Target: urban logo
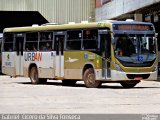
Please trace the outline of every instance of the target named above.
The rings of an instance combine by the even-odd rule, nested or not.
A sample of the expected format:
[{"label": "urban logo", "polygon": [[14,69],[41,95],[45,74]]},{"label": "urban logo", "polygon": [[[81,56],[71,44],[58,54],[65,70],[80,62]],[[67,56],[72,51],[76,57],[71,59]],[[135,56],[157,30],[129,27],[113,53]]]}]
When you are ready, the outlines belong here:
[{"label": "urban logo", "polygon": [[40,52],[29,52],[28,54],[28,52],[24,54],[24,60],[27,61],[41,61],[42,59],[42,53]]}]

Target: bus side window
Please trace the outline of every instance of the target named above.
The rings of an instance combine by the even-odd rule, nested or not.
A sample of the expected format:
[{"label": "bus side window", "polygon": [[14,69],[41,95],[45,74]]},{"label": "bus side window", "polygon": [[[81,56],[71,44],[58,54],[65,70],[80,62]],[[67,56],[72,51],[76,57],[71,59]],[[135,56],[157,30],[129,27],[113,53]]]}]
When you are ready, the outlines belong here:
[{"label": "bus side window", "polygon": [[83,46],[84,50],[87,49],[96,50],[98,47],[98,30],[84,30],[83,33]]},{"label": "bus side window", "polygon": [[52,50],[52,46],[53,34],[52,32],[40,32],[40,37],[39,46],[39,50],[45,51],[49,51],[47,50],[51,51]]},{"label": "bus side window", "polygon": [[13,34],[9,33],[5,33],[4,36],[4,49],[2,50],[7,51],[13,51],[13,42],[14,41],[13,37],[14,39]]},{"label": "bus side window", "polygon": [[28,33],[27,32],[26,37],[25,50],[28,51],[37,51],[38,49],[38,32],[34,32],[32,33]]},{"label": "bus side window", "polygon": [[69,50],[80,50],[81,48],[81,43],[82,35],[82,31],[81,30],[77,30],[75,31],[67,31],[67,39],[66,48]]}]

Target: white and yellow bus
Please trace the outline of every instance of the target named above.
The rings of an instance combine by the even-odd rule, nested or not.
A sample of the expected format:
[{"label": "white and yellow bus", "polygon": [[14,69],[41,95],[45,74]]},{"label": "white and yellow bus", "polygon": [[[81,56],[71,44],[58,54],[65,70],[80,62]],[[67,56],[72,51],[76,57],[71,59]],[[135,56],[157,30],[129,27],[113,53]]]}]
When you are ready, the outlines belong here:
[{"label": "white and yellow bus", "polygon": [[2,71],[3,73],[14,77],[19,76],[30,77],[32,84],[45,83],[49,79],[62,80],[63,85],[74,85],[76,81],[83,80],[87,88],[92,88],[99,87],[101,83],[108,82],[116,82],[120,83],[123,87],[127,88],[131,88],[133,87],[142,80],[157,80],[158,51],[155,30],[153,24],[144,22],[128,21],[104,21],[102,22],[84,23],[56,25],[37,26],[25,27],[5,28],[3,35],[4,35],[2,45]]}]

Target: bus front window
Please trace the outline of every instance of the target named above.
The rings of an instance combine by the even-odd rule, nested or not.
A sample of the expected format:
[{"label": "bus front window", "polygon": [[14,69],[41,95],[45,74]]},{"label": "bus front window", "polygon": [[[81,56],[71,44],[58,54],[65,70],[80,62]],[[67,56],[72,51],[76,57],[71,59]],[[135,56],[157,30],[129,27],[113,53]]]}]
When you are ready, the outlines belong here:
[{"label": "bus front window", "polygon": [[134,52],[135,54],[135,47],[132,41],[126,36],[121,36],[121,35],[118,37],[116,37],[115,52],[116,55],[119,56],[129,56],[133,54]]},{"label": "bus front window", "polygon": [[[150,35],[130,34],[131,35],[123,34],[118,34],[120,35],[115,35],[115,41],[114,50],[115,56],[123,65],[128,67],[130,66],[134,66],[134,64],[141,63],[145,63],[145,62],[149,63],[154,61],[156,57],[156,41],[154,35]],[[147,67],[149,65],[148,63]]]}]

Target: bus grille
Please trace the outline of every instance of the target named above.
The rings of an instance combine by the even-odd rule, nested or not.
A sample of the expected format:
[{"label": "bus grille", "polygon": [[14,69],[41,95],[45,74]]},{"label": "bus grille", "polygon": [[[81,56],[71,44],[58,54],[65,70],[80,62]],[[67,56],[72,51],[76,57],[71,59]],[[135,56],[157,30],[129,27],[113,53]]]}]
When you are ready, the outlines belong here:
[{"label": "bus grille", "polygon": [[129,62],[119,61],[121,62],[123,66],[128,67],[151,67],[153,64],[155,60],[149,62],[137,63]]}]

